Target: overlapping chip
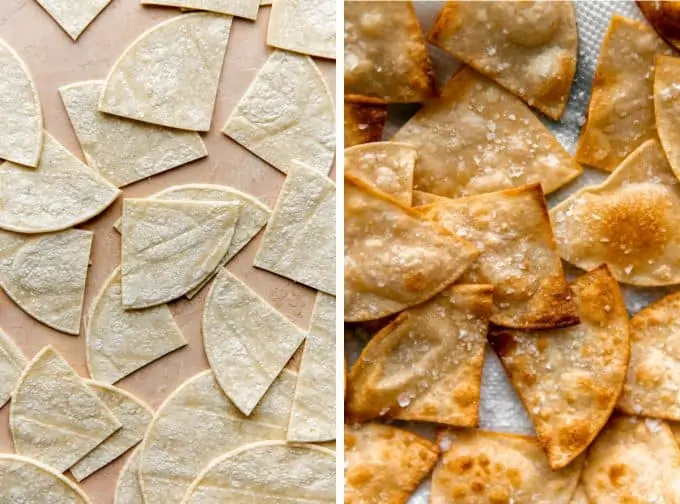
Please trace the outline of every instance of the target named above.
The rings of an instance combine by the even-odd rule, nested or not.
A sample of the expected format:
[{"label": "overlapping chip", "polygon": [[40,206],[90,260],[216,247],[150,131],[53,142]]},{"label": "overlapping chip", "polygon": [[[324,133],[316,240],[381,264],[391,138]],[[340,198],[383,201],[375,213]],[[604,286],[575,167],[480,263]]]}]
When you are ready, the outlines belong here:
[{"label": "overlapping chip", "polygon": [[267,34],[267,44],[271,46],[286,50],[324,58],[335,59],[336,55],[336,32],[335,28],[336,14],[336,2],[332,0],[284,0],[273,3]]},{"label": "overlapping chip", "polygon": [[654,78],[654,115],[656,123],[656,128],[659,139],[670,165],[676,177],[680,177],[680,134],[677,129],[677,125],[680,120],[680,58],[664,56],[657,56]]},{"label": "overlapping chip", "polygon": [[18,380],[20,377],[27,362],[23,354],[11,338],[0,329],[0,408],[2,408],[9,400]]},{"label": "overlapping chip", "polygon": [[365,143],[381,141],[387,115],[387,107],[383,105],[376,105],[344,103],[344,146],[346,148]]}]

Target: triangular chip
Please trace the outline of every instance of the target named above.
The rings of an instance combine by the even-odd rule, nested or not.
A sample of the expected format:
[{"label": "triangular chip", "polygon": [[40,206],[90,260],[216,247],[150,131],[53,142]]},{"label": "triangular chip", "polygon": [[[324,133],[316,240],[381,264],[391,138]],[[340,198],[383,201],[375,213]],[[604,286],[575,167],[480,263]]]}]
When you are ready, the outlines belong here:
[{"label": "triangular chip", "polygon": [[0,230],[0,286],[17,305],[32,317],[46,325],[62,332],[75,335],[79,334],[91,247],[94,234],[89,230],[71,229],[59,233],[28,236]]},{"label": "triangular chip", "polygon": [[287,174],[296,161],[305,164],[324,174],[330,172],[335,152],[335,109],[332,96],[321,73],[313,60],[307,56],[277,50],[273,52],[259,71],[248,89],[234,108],[223,129],[223,133],[282,172]]},{"label": "triangular chip", "polygon": [[383,105],[371,105],[344,103],[344,146],[346,148],[365,143],[381,141],[387,117],[387,107]]},{"label": "triangular chip", "polygon": [[60,26],[75,42],[79,37],[101,12],[107,7],[111,0],[36,0]]},{"label": "triangular chip", "polygon": [[344,72],[345,100],[352,102],[375,103],[399,103],[422,102],[437,95],[433,70],[423,34],[412,2],[392,1],[352,1],[344,2]]},{"label": "triangular chip", "polygon": [[559,469],[566,466],[584,451],[607,422],[622,390],[630,352],[627,310],[617,283],[605,265],[574,280],[571,287],[581,323],[569,328],[538,332],[525,332],[496,329],[491,331],[490,343],[499,356],[514,388],[518,393],[533,423],[540,443],[546,452],[552,469]]},{"label": "triangular chip", "polygon": [[636,4],[649,23],[657,32],[657,33],[676,49],[680,49],[680,32],[678,29],[678,24],[680,17],[680,10],[678,4],[672,2],[636,0]]},{"label": "triangular chip", "polygon": [[305,334],[301,330],[234,275],[224,268],[216,277],[205,302],[202,330],[205,353],[220,385],[232,402],[246,415],[250,414],[305,338]]},{"label": "triangular chip", "polygon": [[229,249],[240,212],[240,202],[213,202],[177,201],[150,199],[126,199],[124,203],[121,230],[122,261],[121,265],[122,301],[125,309],[145,308],[165,303],[184,295],[199,285],[215,270]]},{"label": "triangular chip", "polygon": [[140,448],[138,447],[133,450],[120,473],[114,496],[114,500],[113,504],[145,504],[139,478],[138,463]]},{"label": "triangular chip", "polygon": [[345,322],[373,320],[388,316],[423,302],[432,297],[452,283],[475,261],[479,253],[473,244],[457,236],[408,208],[401,206],[397,201],[350,175],[345,174],[345,244],[344,248],[345,308]]},{"label": "triangular chip", "polygon": [[98,105],[100,111],[140,121],[174,128],[197,131],[206,131],[210,130],[218,85],[232,21],[230,16],[202,12],[181,15],[159,24],[144,33],[128,47],[112,68],[106,79]]},{"label": "triangular chip", "polygon": [[140,310],[125,310],[122,305],[120,270],[116,269],[104,284],[101,290],[92,302],[88,316],[85,322],[85,344],[86,360],[89,373],[96,381],[112,384],[163,356],[187,345],[187,343],[166,304]]},{"label": "triangular chip", "polygon": [[418,207],[418,212],[440,224],[453,233],[474,243],[482,253],[478,259],[458,280],[462,283],[494,285],[494,312],[490,322],[505,327],[523,329],[542,329],[571,326],[578,322],[576,311],[553,237],[547,207],[539,184],[496,192],[445,201],[439,200],[430,205]]},{"label": "triangular chip", "polygon": [[491,192],[540,182],[545,193],[553,192],[581,174],[582,169],[522,101],[490,80],[470,69],[464,69],[454,76],[443,89],[439,99],[428,102],[396,133],[392,140],[412,145],[418,152],[418,161],[415,168],[414,185],[416,189],[453,198]]},{"label": "triangular chip", "polygon": [[562,258],[582,269],[590,270],[606,262],[618,282],[642,286],[656,286],[676,284],[680,282],[680,257],[677,253],[676,243],[680,240],[680,187],[657,140],[649,140],[633,152],[602,184],[583,188],[552,209],[550,215],[559,252]]},{"label": "triangular chip", "polygon": [[264,233],[261,244],[254,261],[255,266],[280,275],[318,290],[334,295],[336,291],[335,278],[336,254],[336,186],[333,180],[307,166],[298,164],[291,168],[282,188]]},{"label": "triangular chip", "polygon": [[121,427],[120,423],[106,406],[69,365],[52,347],[48,346],[38,353],[25,369],[13,394],[10,410],[10,427],[15,450],[19,454],[37,459],[51,466],[59,472],[64,472],[89,453]]},{"label": "triangular chip", "polygon": [[34,167],[38,164],[43,144],[43,118],[41,105],[37,90],[28,69],[17,53],[5,42],[0,39],[0,98],[3,108],[0,120],[0,159],[5,159],[22,165]]},{"label": "triangular chip", "polygon": [[257,18],[258,10],[260,5],[259,0],[142,0],[140,4],[147,5],[155,5],[175,7],[179,7],[185,10],[197,10],[208,11],[238,17],[254,20]]},{"label": "triangular chip", "polygon": [[10,398],[18,380],[20,377],[27,363],[26,359],[21,351],[12,340],[0,328],[0,409],[4,406]]},{"label": "triangular chip", "polygon": [[371,423],[351,426],[346,425],[344,433],[345,477],[344,499],[345,504],[363,504],[367,503],[394,504],[406,504],[411,495],[433,468],[439,455],[439,450],[433,443],[408,431],[391,426]]},{"label": "triangular chip", "polygon": [[115,201],[120,193],[118,189],[75,157],[45,131],[42,153],[37,168],[29,168],[9,162],[0,165],[0,186],[6,188],[0,195],[0,228],[21,233],[45,233],[67,229],[84,222],[101,213]]},{"label": "triangular chip", "polygon": [[270,15],[267,36],[267,44],[277,48],[324,58],[336,59],[336,36],[335,32],[336,14],[336,2],[332,0],[282,0],[273,4]]},{"label": "triangular chip", "polygon": [[646,141],[656,137],[653,92],[653,84],[656,56],[660,54],[671,54],[671,48],[645,23],[615,15],[611,19],[608,31],[604,39],[594,80],[586,124],[581,133],[576,153],[577,161],[608,171],[614,170],[625,158]]},{"label": "triangular chip", "polygon": [[680,178],[680,134],[677,130],[677,125],[680,120],[680,58],[657,56],[654,82],[654,108],[657,133],[670,165],[675,175]]}]

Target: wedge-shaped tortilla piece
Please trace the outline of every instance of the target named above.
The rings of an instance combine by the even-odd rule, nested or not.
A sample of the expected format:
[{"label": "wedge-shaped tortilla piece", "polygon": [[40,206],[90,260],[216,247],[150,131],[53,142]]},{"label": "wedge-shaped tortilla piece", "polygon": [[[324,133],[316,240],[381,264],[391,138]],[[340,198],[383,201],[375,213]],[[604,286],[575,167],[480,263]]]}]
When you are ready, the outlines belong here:
[{"label": "wedge-shaped tortilla piece", "polygon": [[0,102],[3,108],[3,112],[0,117],[0,158],[27,166],[34,167],[38,164],[43,144],[43,118],[40,100],[37,90],[27,67],[20,57],[7,43],[0,39]]},{"label": "wedge-shaped tortilla piece", "polygon": [[328,174],[331,168],[335,151],[335,109],[332,96],[319,69],[310,57],[283,51],[274,51],[259,71],[247,91],[234,108],[222,131],[226,135],[285,174],[292,169],[295,161],[305,164],[324,174]]},{"label": "wedge-shaped tortilla piece", "polygon": [[260,247],[254,261],[255,266],[272,272],[326,293],[335,295],[336,234],[335,230],[336,202],[336,185],[333,181],[310,167],[298,164],[290,170],[282,188],[264,233]]},{"label": "wedge-shaped tortilla piece", "polygon": [[678,144],[680,140],[680,135],[677,131],[676,126],[680,120],[680,58],[658,56],[656,60],[656,66],[654,80],[654,113],[658,136],[670,165],[676,177],[680,177],[680,148]]},{"label": "wedge-shaped tortilla piece", "polygon": [[489,318],[492,312],[492,285],[456,285],[446,289],[425,303],[404,311],[370,340],[349,374],[346,408],[346,414],[355,421],[387,416],[402,420],[422,421],[468,427],[478,425],[482,372]]},{"label": "wedge-shaped tortilla piece", "polygon": [[552,470],[540,445],[534,437],[512,434],[472,430],[440,431],[437,435],[439,445],[444,450],[443,457],[437,465],[432,476],[431,502],[440,504],[472,502],[494,503],[499,502],[569,504],[578,483],[584,457],[580,457],[567,467],[556,471]]},{"label": "wedge-shaped tortilla piece", "polygon": [[141,0],[142,5],[155,5],[175,7],[179,7],[185,10],[197,10],[208,11],[238,17],[254,20],[257,18],[260,3],[259,0]]},{"label": "wedge-shaped tortilla piece", "polygon": [[140,121],[174,128],[197,131],[206,131],[210,130],[218,85],[232,21],[231,17],[212,13],[200,12],[177,16],[155,26],[143,34],[128,47],[112,68],[105,81],[98,105],[100,111]]},{"label": "wedge-shaped tortilla piece", "polygon": [[346,148],[365,143],[381,141],[387,117],[387,107],[383,105],[366,105],[362,104],[344,103],[344,146]]},{"label": "wedge-shaped tortilla piece", "polygon": [[375,103],[400,103],[421,102],[434,97],[437,93],[433,70],[423,34],[411,1],[347,1],[344,6],[344,70],[345,100],[352,102]]},{"label": "wedge-shaped tortilla piece", "polygon": [[7,334],[0,328],[0,409],[8,402],[17,383],[27,363],[26,359],[21,351]]},{"label": "wedge-shaped tortilla piece", "polygon": [[633,152],[602,184],[581,189],[552,209],[550,215],[559,252],[563,259],[584,270],[590,270],[606,262],[618,282],[640,286],[656,286],[676,284],[680,282],[680,257],[678,253],[677,243],[680,238],[680,187],[657,140],[649,140]]},{"label": "wedge-shaped tortilla piece", "polygon": [[14,391],[10,408],[10,427],[15,450],[19,454],[37,459],[49,465],[59,472],[64,472],[89,453],[120,428],[121,424],[106,406],[69,365],[51,346],[47,346],[37,354],[25,369]]},{"label": "wedge-shaped tortilla piece", "polygon": [[139,478],[138,463],[140,448],[138,447],[133,450],[120,473],[114,496],[114,504],[145,504]]},{"label": "wedge-shaped tortilla piece", "polygon": [[122,262],[121,266],[122,302],[125,309],[135,309],[151,307],[171,301],[185,294],[198,286],[213,273],[229,249],[241,209],[239,202],[201,202],[181,200],[177,201],[153,199],[125,199],[121,227]]},{"label": "wedge-shaped tortilla piece", "polygon": [[175,322],[167,305],[159,305],[151,308],[139,310],[125,310],[122,304],[120,272],[118,267],[107,280],[100,291],[92,302],[88,316],[85,322],[85,341],[86,361],[89,373],[96,381],[112,384],[167,354],[185,346],[187,342]]},{"label": "wedge-shaped tortilla piece", "polygon": [[680,451],[669,426],[661,420],[619,416],[612,418],[605,429],[598,437],[589,450],[588,458],[581,477],[587,495],[594,504],[615,504],[628,502],[677,504],[680,500]]},{"label": "wedge-shaped tortilla piece", "polygon": [[489,341],[499,356],[513,386],[518,393],[534,425],[539,442],[546,452],[550,466],[554,469],[565,467],[584,451],[607,422],[621,393],[630,354],[627,310],[617,283],[605,265],[574,280],[570,285],[581,323],[568,328],[537,332],[525,332],[496,329],[491,331]]},{"label": "wedge-shaped tortilla piece", "polygon": [[79,37],[102,11],[108,6],[111,0],[36,0],[45,10],[75,42]]},{"label": "wedge-shaped tortilla piece", "polygon": [[243,414],[250,415],[305,338],[305,334],[301,330],[234,275],[224,268],[217,276],[211,288],[205,303],[202,328],[205,353],[217,380],[227,396]]},{"label": "wedge-shaped tortilla piece", "polygon": [[532,185],[497,192],[445,201],[437,200],[433,204],[419,207],[418,212],[440,224],[450,231],[474,243],[481,253],[478,259],[459,279],[459,283],[490,284],[494,286],[494,312],[490,321],[499,326],[521,329],[543,329],[569,326],[578,323],[578,318],[552,233],[547,207],[540,185]]},{"label": "wedge-shaped tortilla piece", "polygon": [[414,187],[419,190],[454,198],[491,192],[540,182],[545,193],[553,192],[581,174],[582,169],[541,122],[522,101],[492,81],[470,69],[466,68],[455,75],[443,89],[441,97],[425,104],[395,135],[391,140],[412,145],[418,152],[418,161],[415,168]]},{"label": "wedge-shaped tortilla piece", "polygon": [[225,396],[211,371],[206,371],[194,376],[177,388],[158,410],[150,425],[138,456],[139,474],[146,504],[180,504],[189,486],[209,463],[217,457],[246,444],[264,440],[284,440],[297,376],[294,372],[284,370],[249,417],[242,414]]},{"label": "wedge-shaped tortilla piece", "polygon": [[674,2],[651,2],[644,0],[636,0],[637,5],[649,23],[661,37],[674,47],[680,50],[680,5]]},{"label": "wedge-shaped tortilla piece", "polygon": [[101,213],[115,201],[120,193],[118,189],[75,157],[45,131],[42,153],[37,168],[29,168],[10,162],[0,165],[0,186],[6,188],[0,195],[0,229],[23,233],[45,233],[67,229],[84,222]]},{"label": "wedge-shaped tortilla piece", "polygon": [[267,45],[281,49],[306,54],[323,58],[336,59],[336,37],[335,33],[336,11],[336,2],[332,0],[281,0],[273,4],[270,15],[267,36]]},{"label": "wedge-shaped tortilla piece", "polygon": [[17,305],[33,318],[52,328],[69,334],[78,335],[80,331],[80,320],[82,312],[93,234],[90,230],[71,229],[57,233],[42,235],[24,235],[0,230],[0,286]]},{"label": "wedge-shaped tortilla piece", "polygon": [[625,158],[646,141],[657,137],[654,111],[653,82],[655,71],[655,58],[661,54],[671,54],[671,48],[645,23],[614,15],[604,40],[594,80],[587,121],[581,133],[576,153],[576,159],[585,164],[608,171],[614,170]]},{"label": "wedge-shaped tortilla piece", "polygon": [[369,423],[364,425],[345,426],[344,441],[345,466],[344,470],[345,480],[345,504],[362,504],[366,503],[385,504],[406,504],[410,496],[430,472],[435,464],[439,454],[437,446],[431,442],[408,431],[387,425]]}]

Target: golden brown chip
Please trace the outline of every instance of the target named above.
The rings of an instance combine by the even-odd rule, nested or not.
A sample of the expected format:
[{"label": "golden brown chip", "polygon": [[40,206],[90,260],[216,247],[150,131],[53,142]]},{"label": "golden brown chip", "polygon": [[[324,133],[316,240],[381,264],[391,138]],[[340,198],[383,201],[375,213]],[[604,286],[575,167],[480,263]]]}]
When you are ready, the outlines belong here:
[{"label": "golden brown chip", "polygon": [[405,504],[417,487],[431,471],[439,455],[437,446],[425,439],[410,432],[391,426],[370,423],[356,426],[345,426],[345,504]]},{"label": "golden brown chip", "polygon": [[671,0],[659,1],[637,0],[637,4],[640,10],[644,15],[651,26],[656,30],[658,34],[677,49],[680,49],[680,2]]},{"label": "golden brown chip", "polygon": [[346,148],[365,143],[381,141],[387,116],[387,109],[385,105],[371,105],[344,103],[344,144]]},{"label": "golden brown chip", "polygon": [[474,245],[425,218],[413,210],[402,206],[389,196],[372,188],[357,178],[345,174],[345,239],[344,256],[345,292],[345,318],[346,322],[373,320],[381,318],[426,301],[454,282],[475,260],[479,254]]},{"label": "golden brown chip", "polygon": [[631,153],[645,141],[656,137],[653,96],[654,61],[657,54],[670,54],[670,49],[648,25],[616,15],[612,19],[603,43],[593,85],[587,121],[579,139],[576,155],[578,161],[610,172]]},{"label": "golden brown chip", "polygon": [[656,121],[657,133],[670,165],[675,175],[680,178],[680,131],[678,127],[680,120],[680,58],[658,56],[656,60],[656,66],[654,80],[654,110]]},{"label": "golden brown chip", "polygon": [[489,341],[499,356],[513,386],[518,393],[534,425],[540,443],[546,452],[551,468],[556,469],[564,467],[584,451],[607,422],[620,394],[625,379],[630,350],[626,307],[617,283],[605,265],[576,279],[571,285],[581,324],[567,328],[538,332],[525,332],[501,330],[491,331]]},{"label": "golden brown chip", "polygon": [[488,285],[456,285],[446,289],[426,303],[404,311],[391,323],[371,339],[349,374],[347,413],[352,419],[361,421],[382,416],[405,420],[425,421],[465,427],[477,426],[478,422],[482,372],[489,318],[491,314],[493,286]]},{"label": "golden brown chip", "polygon": [[578,43],[575,17],[572,2],[530,2],[510,1],[484,2],[450,1],[442,9],[430,34],[428,40],[494,80],[551,118],[559,119],[563,113],[567,103],[576,68],[577,50]]}]

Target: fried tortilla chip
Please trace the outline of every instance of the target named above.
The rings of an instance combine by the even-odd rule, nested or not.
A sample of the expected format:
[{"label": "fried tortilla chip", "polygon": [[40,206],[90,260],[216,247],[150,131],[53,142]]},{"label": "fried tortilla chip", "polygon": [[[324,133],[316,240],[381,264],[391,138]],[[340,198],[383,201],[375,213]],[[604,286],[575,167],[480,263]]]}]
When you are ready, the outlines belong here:
[{"label": "fried tortilla chip", "polygon": [[657,56],[654,82],[654,109],[658,136],[670,165],[676,177],[680,178],[680,132],[676,129],[680,119],[680,58]]},{"label": "fried tortilla chip", "polygon": [[139,479],[138,464],[138,459],[140,447],[133,450],[120,473],[114,496],[114,504],[145,504]]},{"label": "fried tortilla chip", "polygon": [[432,66],[423,34],[411,1],[359,1],[351,0],[344,3],[344,92],[346,101],[372,104],[422,102],[435,96],[437,92]]},{"label": "fried tortilla chip", "polygon": [[79,37],[94,20],[109,4],[112,0],[36,0],[45,10],[75,42]]},{"label": "fried tortilla chip", "polygon": [[551,468],[558,469],[565,467],[584,451],[607,422],[622,390],[630,352],[627,310],[617,283],[605,265],[576,279],[570,286],[581,323],[572,327],[539,332],[523,332],[498,329],[490,331],[489,341],[499,356],[513,386],[518,393],[534,425],[539,442],[546,452]]},{"label": "fried tortilla chip", "polygon": [[550,215],[559,252],[563,259],[584,270],[590,270],[606,262],[618,282],[640,286],[660,286],[680,283],[680,257],[677,244],[680,239],[680,188],[660,145],[656,140],[649,140],[633,152],[602,184],[583,188],[552,209]]},{"label": "fried tortilla chip", "polygon": [[452,283],[475,261],[479,253],[473,244],[453,234],[410,209],[400,205],[397,201],[350,175],[345,174],[345,237],[344,260],[345,296],[345,322],[374,320],[393,314],[423,302],[432,297]]},{"label": "fried tortilla chip", "polygon": [[336,35],[335,31],[336,13],[336,0],[282,0],[274,3],[271,10],[267,35],[267,45],[290,51],[306,54],[318,57],[332,59],[336,59]]},{"label": "fried tortilla chip", "polygon": [[680,49],[680,4],[676,1],[660,1],[638,0],[636,2],[639,8],[651,26],[655,29],[657,33],[676,49]]},{"label": "fried tortilla chip", "polygon": [[451,1],[446,4],[440,13],[427,40],[446,51],[497,82],[552,119],[558,120],[565,110],[576,68],[578,41],[575,16],[572,2],[524,2],[516,1],[482,2]]},{"label": "fried tortilla chip", "polygon": [[491,192],[540,182],[545,193],[553,192],[581,174],[581,168],[523,102],[509,92],[475,71],[466,68],[455,75],[443,89],[441,97],[425,104],[395,135],[391,140],[410,144],[418,150],[418,157],[414,177],[414,188],[452,198]]},{"label": "fried tortilla chip", "polygon": [[481,253],[478,259],[459,279],[459,283],[490,284],[494,286],[494,312],[490,321],[499,326],[520,329],[544,329],[570,326],[578,323],[578,317],[552,234],[547,207],[539,184],[446,201],[438,201],[430,205],[418,207],[416,211],[461,237],[474,243]]},{"label": "fried tortilla chip", "polygon": [[344,437],[345,469],[344,504],[406,504],[410,496],[430,472],[435,464],[439,455],[439,450],[433,443],[408,431],[387,425],[370,423],[361,425],[351,426],[346,425]]},{"label": "fried tortilla chip", "polygon": [[387,107],[383,105],[371,105],[344,103],[344,146],[346,148],[365,143],[381,141],[387,117]]},{"label": "fried tortilla chip", "polygon": [[26,359],[21,351],[16,345],[13,340],[0,329],[0,408],[2,408],[9,400],[18,380],[20,377],[27,363]]},{"label": "fried tortilla chip", "polygon": [[201,10],[253,20],[257,18],[260,3],[259,0],[141,0],[141,4],[146,5],[157,5],[175,7],[179,7],[185,10]]},{"label": "fried tortilla chip", "polygon": [[614,170],[625,158],[646,141],[656,137],[653,91],[653,84],[656,55],[672,53],[670,47],[646,24],[614,15],[604,40],[594,80],[587,121],[581,133],[576,153],[576,159],[585,164],[608,171]]}]

